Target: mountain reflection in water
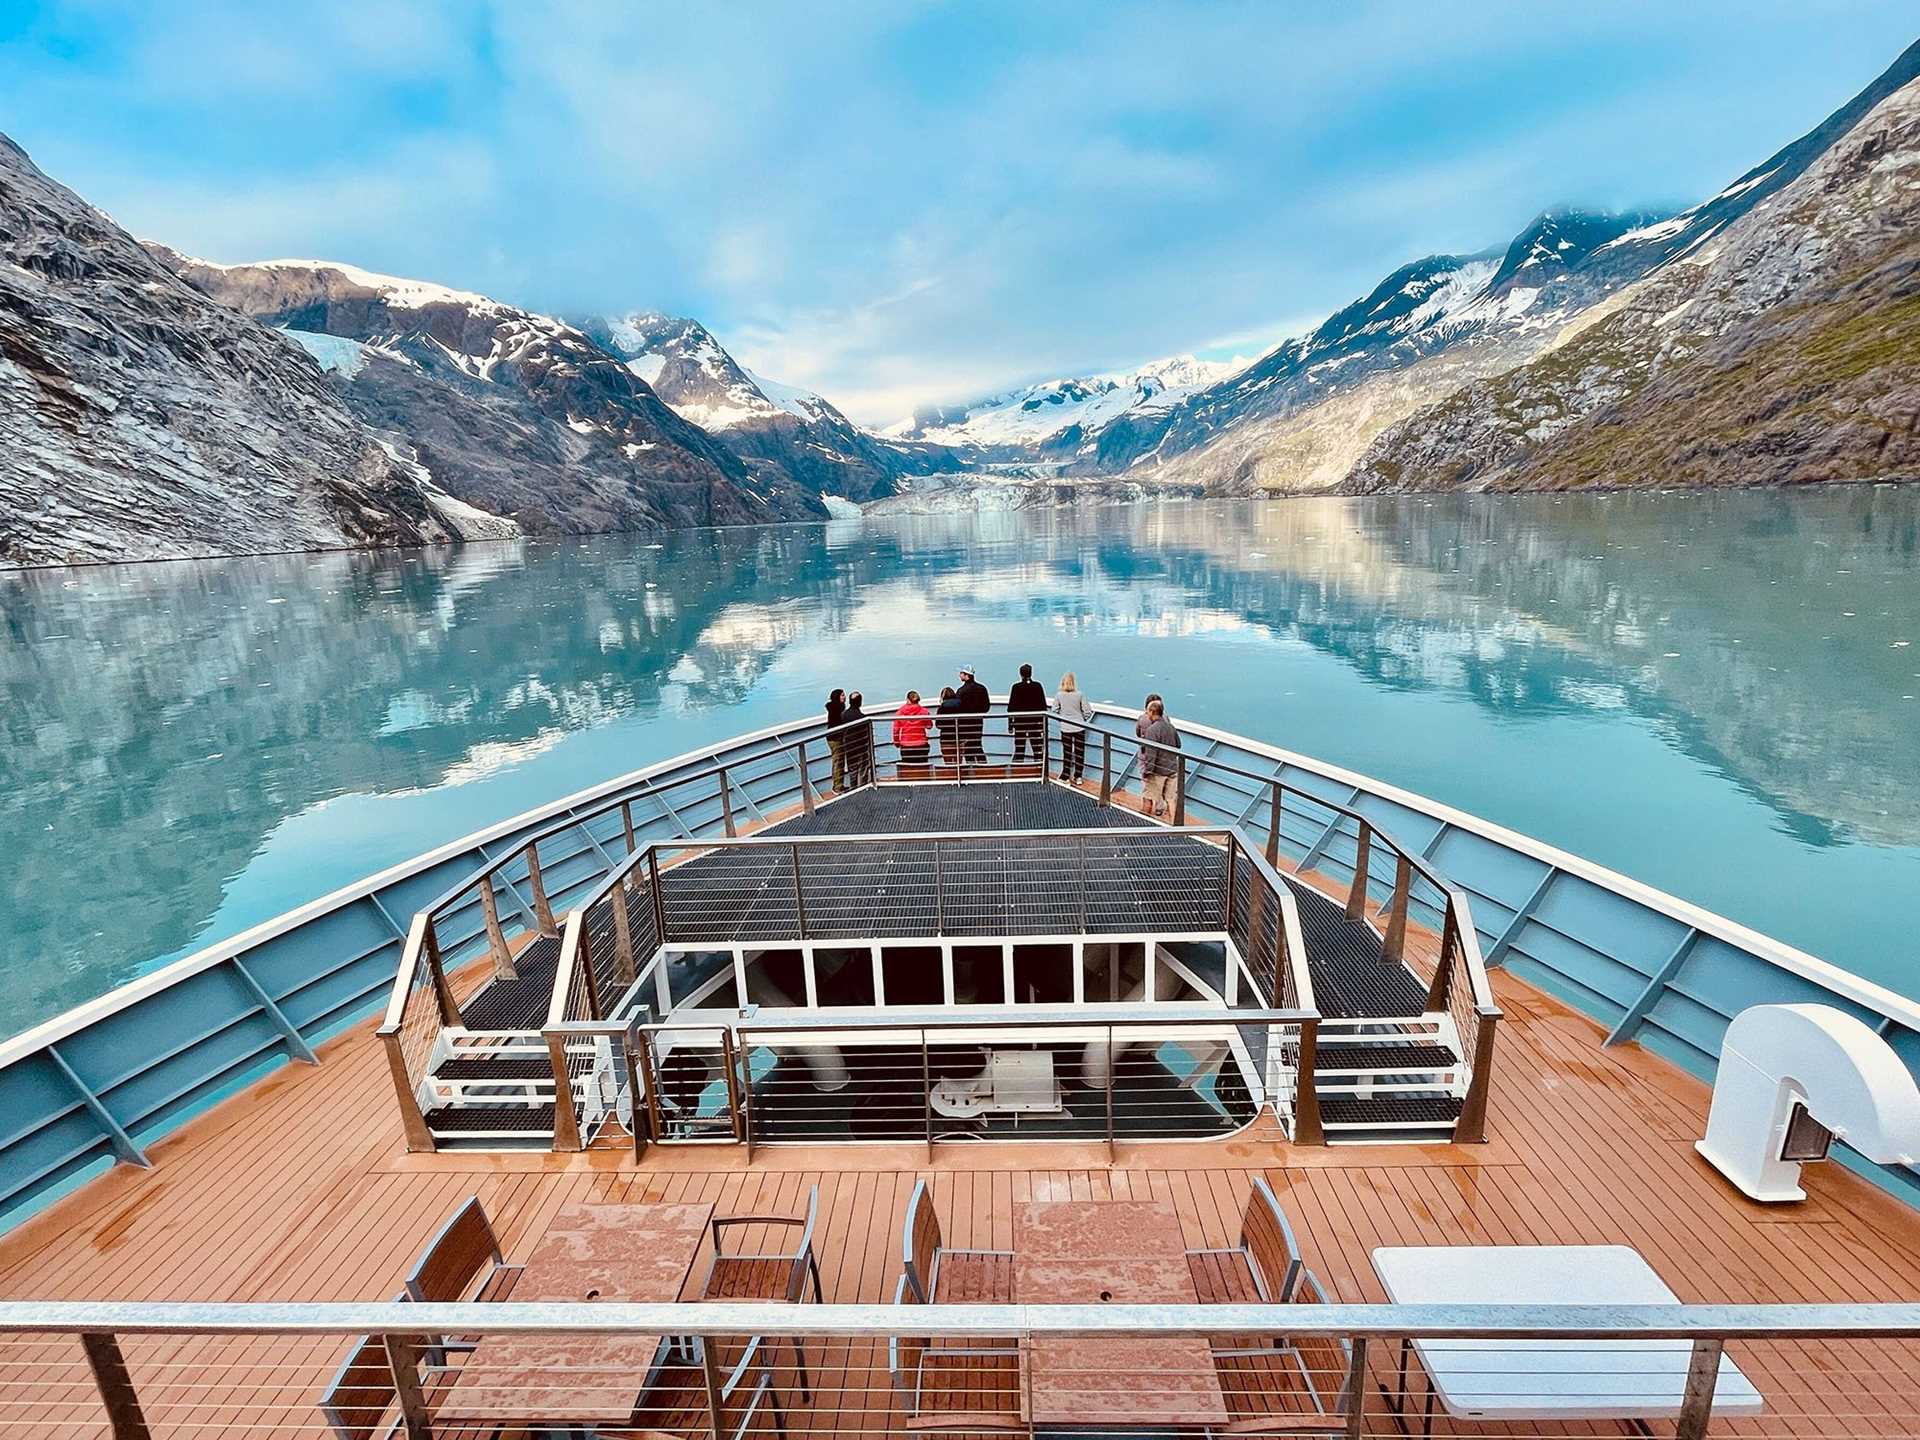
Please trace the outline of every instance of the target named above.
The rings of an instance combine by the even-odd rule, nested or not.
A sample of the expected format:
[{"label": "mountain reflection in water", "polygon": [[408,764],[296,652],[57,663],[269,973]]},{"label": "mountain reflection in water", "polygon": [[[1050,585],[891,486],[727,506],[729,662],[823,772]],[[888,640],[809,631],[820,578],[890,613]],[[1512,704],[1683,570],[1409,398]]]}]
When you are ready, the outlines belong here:
[{"label": "mountain reflection in water", "polygon": [[1024,659],[1050,684],[1069,667],[1095,697],[1132,701],[1154,688],[1174,711],[1365,771],[1584,854],[1911,992],[1920,990],[1898,898],[1920,898],[1920,490],[1862,486],[1821,492],[1279,501],[1098,508],[349,554],[35,572],[0,578],[1,824],[11,866],[0,909],[13,960],[0,974],[0,1031],[17,1030],[172,958],[469,830],[642,764],[815,708],[833,683],[862,687],[872,702],[936,688],[968,661],[999,691]]}]

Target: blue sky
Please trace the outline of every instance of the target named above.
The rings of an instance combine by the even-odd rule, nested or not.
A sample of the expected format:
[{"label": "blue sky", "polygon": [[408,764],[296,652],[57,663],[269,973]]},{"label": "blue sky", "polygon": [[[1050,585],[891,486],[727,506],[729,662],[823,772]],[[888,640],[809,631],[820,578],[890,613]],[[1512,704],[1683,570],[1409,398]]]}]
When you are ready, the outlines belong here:
[{"label": "blue sky", "polygon": [[1310,324],[1416,255],[1497,245],[1549,203],[1678,207],[1702,198],[1819,120],[1875,76],[1920,32],[1911,3],[1413,4],[755,4],[678,6],[328,0],[318,4],[0,0],[0,123],[51,173],[139,233],[218,260],[321,255],[561,311],[656,308],[698,316],[756,371],[820,390],[868,422],[1044,375],[1115,369],[1170,353],[1251,354]]}]

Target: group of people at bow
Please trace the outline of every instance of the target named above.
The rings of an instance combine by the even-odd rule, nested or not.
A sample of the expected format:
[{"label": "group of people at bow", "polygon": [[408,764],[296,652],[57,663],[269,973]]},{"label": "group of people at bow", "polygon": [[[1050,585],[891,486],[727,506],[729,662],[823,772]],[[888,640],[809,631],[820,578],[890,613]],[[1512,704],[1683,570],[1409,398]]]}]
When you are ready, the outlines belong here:
[{"label": "group of people at bow", "polygon": [[[972,667],[962,666],[955,685],[943,688],[931,710],[913,689],[891,713],[891,737],[903,771],[923,770],[934,762],[933,739],[938,737],[940,765],[959,768],[991,764],[984,745],[985,721],[994,703]],[[1084,782],[1086,774],[1087,731],[1094,726],[1095,711],[1070,670],[1063,675],[1052,697],[1033,676],[1032,665],[1022,664],[1006,701],[1013,765],[1043,765],[1047,753],[1047,715],[1058,716],[1061,739],[1060,779],[1072,785]],[[835,688],[825,704],[834,792],[857,788],[873,780],[873,727],[864,713],[862,692]],[[1158,694],[1149,694],[1136,723],[1135,736],[1150,743],[1139,749],[1144,813],[1164,816],[1172,813],[1172,795],[1180,738]]]}]

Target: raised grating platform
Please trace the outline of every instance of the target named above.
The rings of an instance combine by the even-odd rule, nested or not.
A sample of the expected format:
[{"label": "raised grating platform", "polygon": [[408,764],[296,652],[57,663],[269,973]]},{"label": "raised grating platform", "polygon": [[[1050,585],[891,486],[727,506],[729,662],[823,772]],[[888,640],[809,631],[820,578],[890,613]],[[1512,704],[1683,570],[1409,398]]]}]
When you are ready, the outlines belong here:
[{"label": "raised grating platform", "polygon": [[1317,1005],[1322,1015],[1329,1018],[1406,1017],[1422,1015],[1426,1006],[1426,990],[1404,965],[1386,960],[1381,939],[1366,923],[1348,918],[1343,908],[1307,884],[1289,878],[1297,900]]},{"label": "raised grating platform", "polygon": [[865,789],[820,805],[813,816],[799,816],[768,828],[773,835],[840,835],[1126,827],[1148,827],[1148,821],[1136,811],[1116,805],[1102,806],[1096,797],[1056,784],[1014,781],[941,784],[886,785]]},{"label": "raised grating platform", "polygon": [[560,946],[558,937],[538,936],[516,956],[516,977],[511,980],[491,979],[461,1009],[462,1024],[469,1030],[502,1031],[535,1031],[544,1023],[550,1004]]}]

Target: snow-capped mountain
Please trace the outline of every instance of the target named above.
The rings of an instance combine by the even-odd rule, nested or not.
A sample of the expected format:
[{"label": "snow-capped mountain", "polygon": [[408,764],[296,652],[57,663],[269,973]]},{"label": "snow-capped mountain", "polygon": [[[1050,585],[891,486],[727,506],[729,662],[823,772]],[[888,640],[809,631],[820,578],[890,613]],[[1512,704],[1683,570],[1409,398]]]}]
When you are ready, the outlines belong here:
[{"label": "snow-capped mountain", "polygon": [[802,486],[817,493],[864,501],[897,493],[904,477],[958,469],[959,457],[940,447],[876,436],[856,425],[822,396],[757,376],[741,366],[706,328],[693,319],[638,311],[621,317],[585,320],[581,324],[682,417],[702,427],[757,474]]},{"label": "snow-capped mountain", "polygon": [[927,408],[888,427],[882,433],[895,439],[927,442],[975,450],[991,460],[1071,456],[1079,451],[1087,436],[1127,414],[1159,415],[1185,397],[1226,378],[1245,366],[1246,361],[1209,362],[1185,355],[1153,362],[1129,372],[1052,379],[1022,386],[965,405]]},{"label": "snow-capped mountain", "polygon": [[334,261],[288,259],[222,266],[151,245],[152,254],[209,297],[283,331],[322,365],[354,413],[422,478],[468,508],[456,515],[467,533],[497,533],[502,521],[527,534],[825,518],[817,497],[777,477],[759,475],[660,400],[643,380],[572,324],[473,293],[370,272]]},{"label": "snow-capped mountain", "polygon": [[420,543],[448,538],[450,530],[405,469],[389,458],[305,357],[253,322],[208,300],[166,271],[113,221],[40,172],[14,142],[0,135],[0,566]]}]

